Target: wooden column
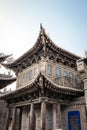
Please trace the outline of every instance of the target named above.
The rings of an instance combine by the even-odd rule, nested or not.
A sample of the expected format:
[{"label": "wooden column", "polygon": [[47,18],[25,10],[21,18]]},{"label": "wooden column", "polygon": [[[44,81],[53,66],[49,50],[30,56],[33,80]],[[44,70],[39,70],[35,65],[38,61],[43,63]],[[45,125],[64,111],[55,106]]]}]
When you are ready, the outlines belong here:
[{"label": "wooden column", "polygon": [[15,127],[16,115],[17,108],[15,107],[14,106],[13,110],[12,123],[12,130],[15,130]]},{"label": "wooden column", "polygon": [[42,101],[41,106],[41,130],[46,130],[46,102],[44,101]]},{"label": "wooden column", "polygon": [[62,128],[61,115],[61,111],[60,104],[58,102],[56,105],[56,129],[61,129]]},{"label": "wooden column", "polygon": [[20,112],[19,117],[20,115],[19,120],[19,130],[21,130],[21,126],[22,116],[22,108],[20,108]]},{"label": "wooden column", "polygon": [[7,108],[7,112],[6,119],[5,130],[8,130],[9,122],[10,110],[10,108]]},{"label": "wooden column", "polygon": [[35,130],[35,115],[34,108],[34,104],[32,102],[30,109],[29,122],[29,130]]},{"label": "wooden column", "polygon": [[53,130],[56,130],[56,104],[53,104]]}]

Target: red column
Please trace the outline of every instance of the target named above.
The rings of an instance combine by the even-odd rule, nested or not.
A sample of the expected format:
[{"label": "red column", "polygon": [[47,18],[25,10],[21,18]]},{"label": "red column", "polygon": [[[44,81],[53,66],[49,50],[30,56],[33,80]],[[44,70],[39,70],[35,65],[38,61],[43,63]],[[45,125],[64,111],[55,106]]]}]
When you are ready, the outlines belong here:
[{"label": "red column", "polygon": [[46,102],[44,101],[42,101],[41,106],[41,130],[46,130]]}]

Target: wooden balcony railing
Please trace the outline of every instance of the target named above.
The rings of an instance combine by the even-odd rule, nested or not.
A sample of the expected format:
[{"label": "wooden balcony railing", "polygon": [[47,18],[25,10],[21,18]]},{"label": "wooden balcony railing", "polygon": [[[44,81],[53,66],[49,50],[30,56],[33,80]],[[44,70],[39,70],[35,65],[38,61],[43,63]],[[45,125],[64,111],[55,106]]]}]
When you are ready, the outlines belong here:
[{"label": "wooden balcony railing", "polygon": [[75,88],[79,89],[83,89],[83,82],[80,80],[78,81],[74,79],[72,79],[69,77],[59,77],[55,78],[55,81],[54,82],[59,85],[67,87]]}]

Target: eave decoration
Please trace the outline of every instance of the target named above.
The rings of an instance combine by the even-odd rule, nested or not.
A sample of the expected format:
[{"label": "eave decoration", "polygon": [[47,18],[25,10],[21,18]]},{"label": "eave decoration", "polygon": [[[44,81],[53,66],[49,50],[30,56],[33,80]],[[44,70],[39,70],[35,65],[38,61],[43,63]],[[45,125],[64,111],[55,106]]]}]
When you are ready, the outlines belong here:
[{"label": "eave decoration", "polygon": [[15,102],[24,101],[26,101],[34,98],[41,97],[53,97],[54,95],[54,100],[56,97],[57,99],[60,94],[60,98],[65,97],[63,98],[68,97],[73,97],[77,96],[78,97],[84,94],[83,90],[74,88],[66,87],[58,85],[53,82],[41,72],[35,77],[37,78],[33,79],[32,83],[29,84],[23,87],[19,87],[19,88],[15,90],[10,93],[10,92],[1,96],[0,95],[0,99],[3,98],[4,98],[9,101],[12,100],[12,103],[14,99]]},{"label": "eave decoration", "polygon": [[46,33],[45,30],[41,24],[40,26],[40,30],[39,35],[36,42],[33,47],[20,57],[18,59],[11,63],[3,64],[4,66],[13,70],[16,74],[20,71],[21,71],[27,67],[33,64],[34,63],[38,63],[39,60],[41,60],[41,56],[48,57],[49,59],[53,59],[55,62],[59,62],[63,64],[68,65],[68,66],[76,68],[76,60],[80,59],[80,57],[75,55],[76,54],[73,54],[55,45],[53,42]]}]

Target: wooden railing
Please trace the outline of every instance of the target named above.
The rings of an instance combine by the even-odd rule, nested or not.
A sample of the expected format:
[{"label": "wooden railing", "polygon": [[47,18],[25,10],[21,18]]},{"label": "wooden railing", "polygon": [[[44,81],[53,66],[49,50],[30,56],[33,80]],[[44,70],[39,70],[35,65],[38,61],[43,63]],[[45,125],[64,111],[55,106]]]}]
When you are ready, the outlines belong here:
[{"label": "wooden railing", "polygon": [[55,78],[54,82],[59,85],[67,87],[75,88],[79,89],[83,89],[83,83],[80,79],[80,81],[74,80],[76,79],[72,79],[69,77],[58,77],[56,78]]}]

